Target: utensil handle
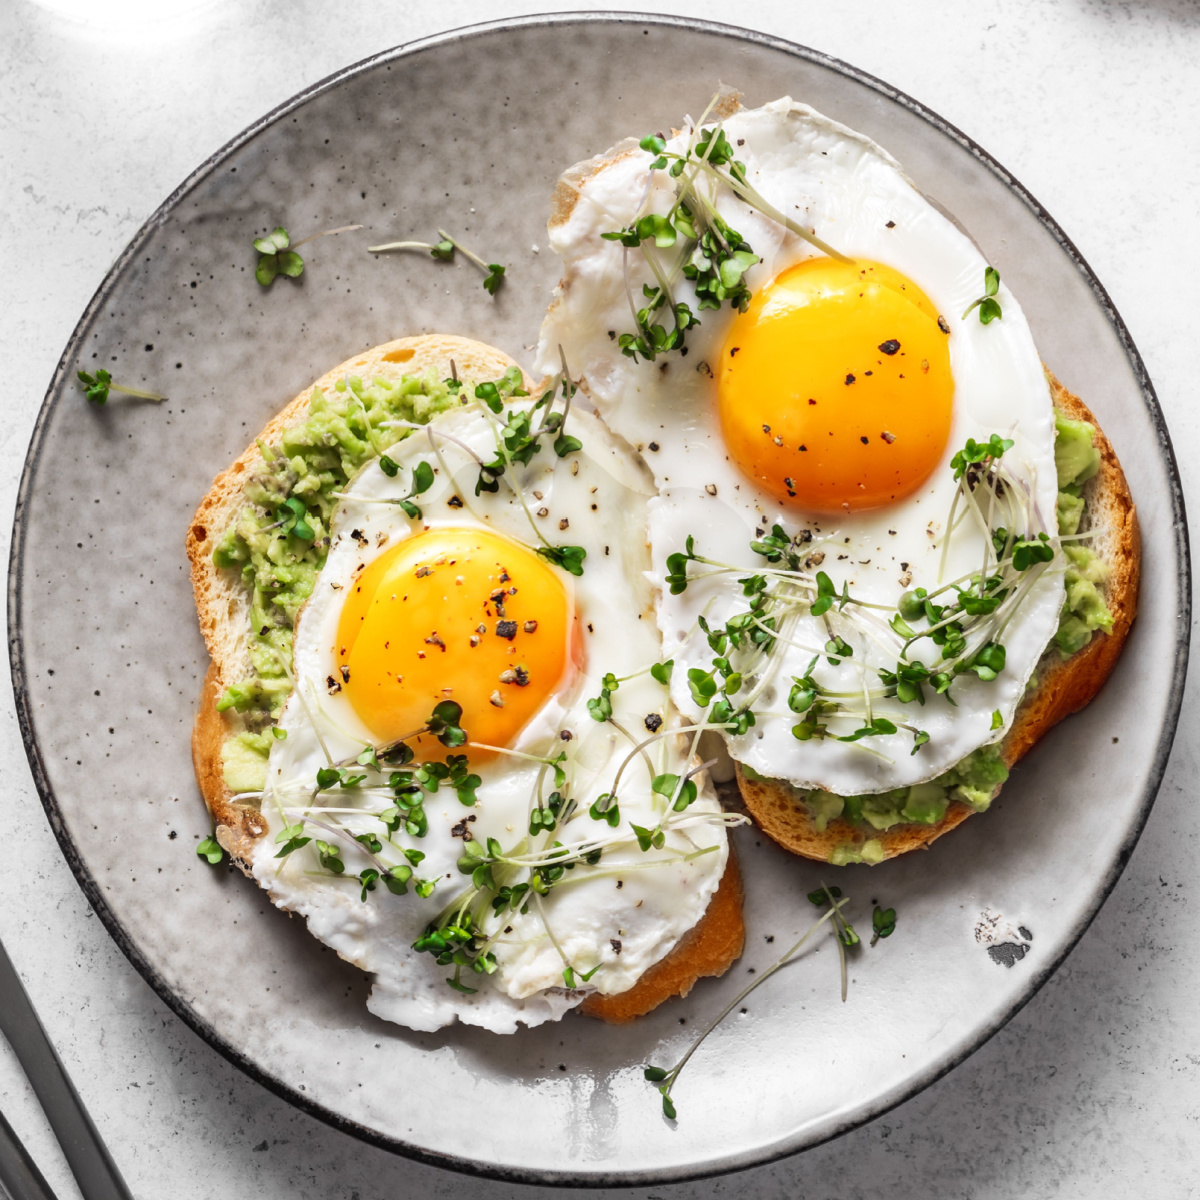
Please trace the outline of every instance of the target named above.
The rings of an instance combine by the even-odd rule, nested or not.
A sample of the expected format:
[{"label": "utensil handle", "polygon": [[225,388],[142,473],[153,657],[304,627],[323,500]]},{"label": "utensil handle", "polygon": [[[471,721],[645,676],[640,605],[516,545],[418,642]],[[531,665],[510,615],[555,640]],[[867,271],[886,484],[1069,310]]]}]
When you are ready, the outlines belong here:
[{"label": "utensil handle", "polygon": [[53,1192],[4,1116],[0,1112],[0,1196],[5,1196],[9,1200],[56,1200]]},{"label": "utensil handle", "polygon": [[0,1028],[11,1045],[35,1093],[60,1144],[85,1200],[134,1200],[45,1032],[4,947],[0,943]]}]

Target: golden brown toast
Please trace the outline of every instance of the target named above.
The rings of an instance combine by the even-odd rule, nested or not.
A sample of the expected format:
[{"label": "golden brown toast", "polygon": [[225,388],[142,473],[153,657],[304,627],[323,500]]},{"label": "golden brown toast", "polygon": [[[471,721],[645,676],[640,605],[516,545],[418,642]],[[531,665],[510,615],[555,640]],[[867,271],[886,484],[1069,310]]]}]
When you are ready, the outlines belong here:
[{"label": "golden brown toast", "polygon": [[[1067,417],[1092,423],[1101,457],[1100,472],[1084,485],[1087,526],[1098,530],[1091,547],[1111,568],[1104,595],[1114,620],[1110,634],[1096,633],[1085,647],[1065,661],[1052,645],[1037,666],[1037,688],[1026,698],[1001,746],[1004,763],[1011,767],[1056,723],[1084,707],[1097,694],[1114,667],[1136,615],[1140,569],[1140,539],[1135,505],[1115,451],[1086,405],[1047,371],[1053,402]],[[859,846],[870,837],[882,843],[884,859],[923,848],[962,823],[975,810],[963,803],[952,800],[942,819],[933,825],[901,824],[884,831],[866,830],[837,817],[820,830],[786,781],[749,779],[738,766],[737,780],[745,806],[760,827],[781,846],[800,856],[827,863],[837,846]]]},{"label": "golden brown toast", "polygon": [[[192,737],[192,754],[197,781],[215,824],[217,841],[245,871],[254,842],[268,831],[257,807],[234,800],[223,778],[222,748],[227,738],[241,730],[240,720],[235,712],[219,713],[215,704],[225,689],[248,674],[249,602],[236,572],[219,570],[212,562],[212,549],[244,506],[243,485],[264,461],[259,446],[276,441],[283,430],[302,421],[313,389],[328,390],[347,374],[370,379],[422,374],[432,369],[439,378],[449,375],[452,359],[459,377],[469,382],[497,379],[516,363],[501,352],[469,338],[427,335],[388,342],[338,365],[288,404],[227,470],[218,475],[193,517],[186,540],[198,618],[212,661],[204,682]],[[607,1021],[626,1022],[676,995],[686,995],[700,977],[723,974],[741,953],[744,937],[741,878],[731,846],[728,864],[719,887],[700,922],[665,957],[647,971],[631,989],[613,996],[592,995],[581,1007],[581,1011]]]}]

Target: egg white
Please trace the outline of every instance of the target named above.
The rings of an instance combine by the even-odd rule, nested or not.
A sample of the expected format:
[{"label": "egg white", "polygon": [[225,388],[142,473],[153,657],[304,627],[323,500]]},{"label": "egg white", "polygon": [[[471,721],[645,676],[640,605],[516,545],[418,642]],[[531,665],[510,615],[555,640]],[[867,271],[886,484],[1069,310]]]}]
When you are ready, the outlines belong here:
[{"label": "egg white", "polygon": [[[567,173],[578,195],[567,219],[550,229],[550,243],[565,263],[563,281],[543,325],[537,361],[548,369],[562,346],[604,420],[643,454],[660,493],[648,506],[655,577],[661,587],[667,557],[693,535],[697,553],[754,573],[766,564],[748,545],[777,522],[790,532],[807,527],[839,592],[845,582],[854,596],[894,608],[906,588],[937,588],[945,525],[955,488],[948,460],[969,436],[984,441],[994,432],[1015,440],[1003,463],[1028,488],[1034,527],[1049,531],[1057,551],[1053,412],[1045,378],[1024,314],[1007,286],[999,289],[1003,317],[984,327],[975,314],[960,316],[982,293],[986,261],[976,246],[912,186],[893,158],[867,138],[788,98],[728,117],[723,127],[752,184],[769,202],[849,257],[885,263],[913,279],[947,320],[956,396],[946,455],[925,484],[905,501],[873,511],[825,517],[783,507],[742,473],[725,451],[715,406],[718,358],[735,314],[730,308],[698,313],[702,325],[687,332],[688,355],[665,354],[652,364],[623,356],[614,336],[633,327],[624,272],[640,305],[642,283],[654,281],[641,256],[599,236],[631,222],[649,189],[649,211],[666,213],[674,196],[665,172],[648,173],[652,156],[629,142],[599,168]],[[929,731],[930,742],[913,755],[910,733],[873,737],[868,744],[795,740],[786,701],[792,678],[802,674],[827,636],[822,622],[804,615],[789,636],[805,648],[781,646],[772,663],[773,680],[756,704],[758,725],[729,743],[733,756],[763,774],[843,794],[880,792],[934,778],[976,748],[1003,737],[1057,623],[1062,601],[1062,574],[1055,561],[1026,596],[1004,636],[1007,669],[990,684],[966,675],[953,684],[957,708],[934,696],[922,707],[879,701],[874,712]],[[687,713],[699,715],[686,686],[686,667],[710,665],[712,654],[695,624],[701,613],[715,626],[747,606],[734,575],[693,582],[682,595],[662,594],[657,611],[666,653],[677,659],[672,698]],[[721,187],[714,196],[717,209],[763,259],[745,277],[755,293],[786,267],[815,253],[807,244]],[[966,522],[950,540],[943,582],[980,569],[982,540]],[[831,619],[877,687],[879,668],[894,669],[896,659],[834,613]],[[854,674],[822,662],[813,675],[824,685],[844,688]],[[680,280],[675,298],[695,306],[692,286]],[[667,143],[677,153],[686,148],[687,130]],[[849,733],[854,725],[844,719],[834,732]]]},{"label": "egg white", "polygon": [[[630,765],[619,793],[622,826],[613,832],[586,814],[631,748],[630,738],[590,717],[585,700],[599,693],[602,674],[628,675],[660,660],[660,639],[655,620],[645,528],[649,479],[634,457],[593,415],[575,411],[568,426],[584,450],[559,461],[547,447],[527,468],[511,467],[506,477],[517,482],[534,510],[528,515],[504,481],[498,493],[473,496],[478,467],[449,437],[458,438],[488,461],[497,449],[491,418],[475,401],[445,414],[387,452],[401,470],[391,479],[373,461],[354,479],[333,520],[331,551],[297,624],[294,659],[296,686],[279,723],[287,738],[272,745],[262,809],[271,833],[259,841],[251,869],[277,905],[304,916],[313,935],[374,976],[369,1008],[379,1016],[419,1030],[434,1030],[457,1020],[503,1033],[559,1018],[593,989],[610,995],[628,989],[700,919],[724,871],[728,843],[707,774],[697,776],[701,794],[661,849],[642,853],[635,844],[609,850],[594,868],[580,863],[538,908],[504,917],[494,975],[464,977],[477,994],[467,996],[446,986],[450,971],[410,945],[470,880],[456,869],[465,843],[451,831],[468,816],[470,835],[482,844],[494,836],[507,850],[525,834],[540,764],[504,754],[470,764],[482,778],[476,806],[466,809],[448,786],[425,799],[429,833],[417,840],[400,831],[381,854],[391,866],[406,846],[425,852],[414,878],[439,880],[432,896],[393,895],[380,886],[363,900],[352,876],[371,864],[347,836],[363,832],[386,836],[376,814],[392,802],[383,795],[350,789],[324,793],[317,803],[352,810],[318,819],[340,821],[347,835],[340,841],[315,826],[305,833],[337,844],[347,869],[342,879],[321,872],[312,843],[279,860],[275,837],[311,805],[316,770],[355,754],[373,739],[344,695],[325,681],[338,673],[334,650],[343,599],[359,570],[402,539],[433,526],[488,527],[523,543],[535,544],[529,521],[535,521],[553,544],[565,542],[587,549],[583,577],[564,579],[573,591],[586,664],[524,729],[511,749],[540,757],[567,751],[568,786],[580,802],[576,816],[554,834],[566,844],[657,823],[662,801],[650,793],[648,769],[639,761]],[[613,717],[636,738],[647,738],[645,716],[656,712],[679,725],[662,686],[645,675],[625,683],[612,695]],[[427,460],[436,472],[434,486],[419,498],[424,520],[412,521],[382,499],[404,496],[416,463]],[[673,735],[649,748],[656,771],[684,771],[691,742]],[[580,973],[601,966],[585,987],[564,987],[564,955]],[[711,851],[683,862],[681,856],[707,847]]]}]

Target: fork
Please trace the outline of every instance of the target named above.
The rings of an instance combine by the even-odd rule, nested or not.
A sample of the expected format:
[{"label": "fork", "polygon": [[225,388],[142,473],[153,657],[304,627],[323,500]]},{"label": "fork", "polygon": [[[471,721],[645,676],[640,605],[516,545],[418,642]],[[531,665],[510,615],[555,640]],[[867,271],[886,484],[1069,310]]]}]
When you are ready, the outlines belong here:
[{"label": "fork", "polygon": [[[0,941],[0,1029],[12,1047],[41,1104],[85,1200],[134,1200],[41,1024],[8,955]],[[0,1153],[10,1148],[4,1133],[11,1135],[11,1152],[6,1165],[12,1167],[12,1181],[27,1184],[24,1194],[17,1190],[14,1200],[53,1200],[53,1195],[5,1121],[0,1129]],[[10,1179],[0,1173],[0,1179],[7,1185]]]}]

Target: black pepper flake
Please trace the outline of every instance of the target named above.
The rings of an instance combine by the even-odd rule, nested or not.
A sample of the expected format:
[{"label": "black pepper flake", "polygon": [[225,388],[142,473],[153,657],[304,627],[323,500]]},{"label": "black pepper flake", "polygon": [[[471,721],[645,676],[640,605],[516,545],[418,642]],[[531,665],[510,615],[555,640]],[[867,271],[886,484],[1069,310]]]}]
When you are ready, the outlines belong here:
[{"label": "black pepper flake", "polygon": [[615,939],[610,939],[610,944],[613,949],[615,954],[620,955],[622,948],[622,944],[621,940],[613,938]]},{"label": "black pepper flake", "polygon": [[463,508],[463,500],[458,496],[454,494],[447,502],[447,506],[454,508]]},{"label": "black pepper flake", "polygon": [[534,633],[538,626],[538,622],[535,620],[531,620],[524,622],[523,629],[525,633]]},{"label": "black pepper flake", "polygon": [[623,888],[623,880],[618,880],[616,883],[616,888],[619,889]]},{"label": "black pepper flake", "polygon": [[334,695],[341,691],[341,686],[331,674],[326,680],[327,686],[327,690],[330,695]]},{"label": "black pepper flake", "polygon": [[733,347],[730,351],[730,358],[735,357],[738,352],[740,351],[740,347]]},{"label": "black pepper flake", "polygon": [[948,324],[943,316],[939,315],[937,322],[939,330],[945,334],[949,334],[950,329]]},{"label": "black pepper flake", "polygon": [[[447,647],[444,641],[440,637],[436,631],[433,631],[430,636],[426,637],[423,641],[427,644],[436,646],[445,652]],[[342,667],[344,674],[348,668]]]},{"label": "black pepper flake", "polygon": [[417,578],[422,578],[432,574],[432,568],[425,566],[421,566],[416,570],[415,574]]},{"label": "black pepper flake", "polygon": [[367,545],[369,540],[360,529],[355,529],[351,531],[351,538],[361,545]]},{"label": "black pepper flake", "polygon": [[644,724],[648,731],[655,734],[664,722],[662,716],[656,713],[649,713],[644,719]]},{"label": "black pepper flake", "polygon": [[869,438],[865,435],[860,437],[860,442],[865,445],[869,444]]},{"label": "black pepper flake", "polygon": [[889,445],[895,442],[896,438],[895,435],[887,431],[882,431],[880,437]]},{"label": "black pepper flake", "polygon": [[856,379],[855,375],[852,373],[847,373],[844,382],[847,386],[855,383]]},{"label": "black pepper flake", "polygon": [[879,344],[878,348],[883,354],[891,356],[897,353],[900,348],[900,344],[898,340],[893,339],[889,339]]},{"label": "black pepper flake", "polygon": [[472,835],[468,828],[468,824],[477,820],[476,814],[471,814],[466,816],[451,828],[451,837],[461,837],[465,842],[473,840]]},{"label": "black pepper flake", "polygon": [[501,583],[510,583],[511,577],[503,567],[499,579]]},{"label": "black pepper flake", "polygon": [[346,665],[341,665],[339,669],[343,682],[348,683],[350,680],[350,668]]},{"label": "black pepper flake", "polygon": [[886,228],[890,229],[895,228],[896,222],[889,220],[886,224]]},{"label": "black pepper flake", "polygon": [[516,621],[506,620],[502,620],[497,623],[495,631],[496,635],[507,640],[511,640],[515,638],[518,627]]},{"label": "black pepper flake", "polygon": [[616,340],[616,330],[609,330],[608,333],[610,340]]},{"label": "black pepper flake", "polygon": [[770,434],[772,428],[767,424],[763,424],[761,427],[763,432],[766,434]]},{"label": "black pepper flake", "polygon": [[806,452],[807,449],[806,445],[801,444],[798,448],[798,452]]},{"label": "black pepper flake", "polygon": [[651,441],[648,445],[649,450],[657,452],[660,448],[659,443]]}]

